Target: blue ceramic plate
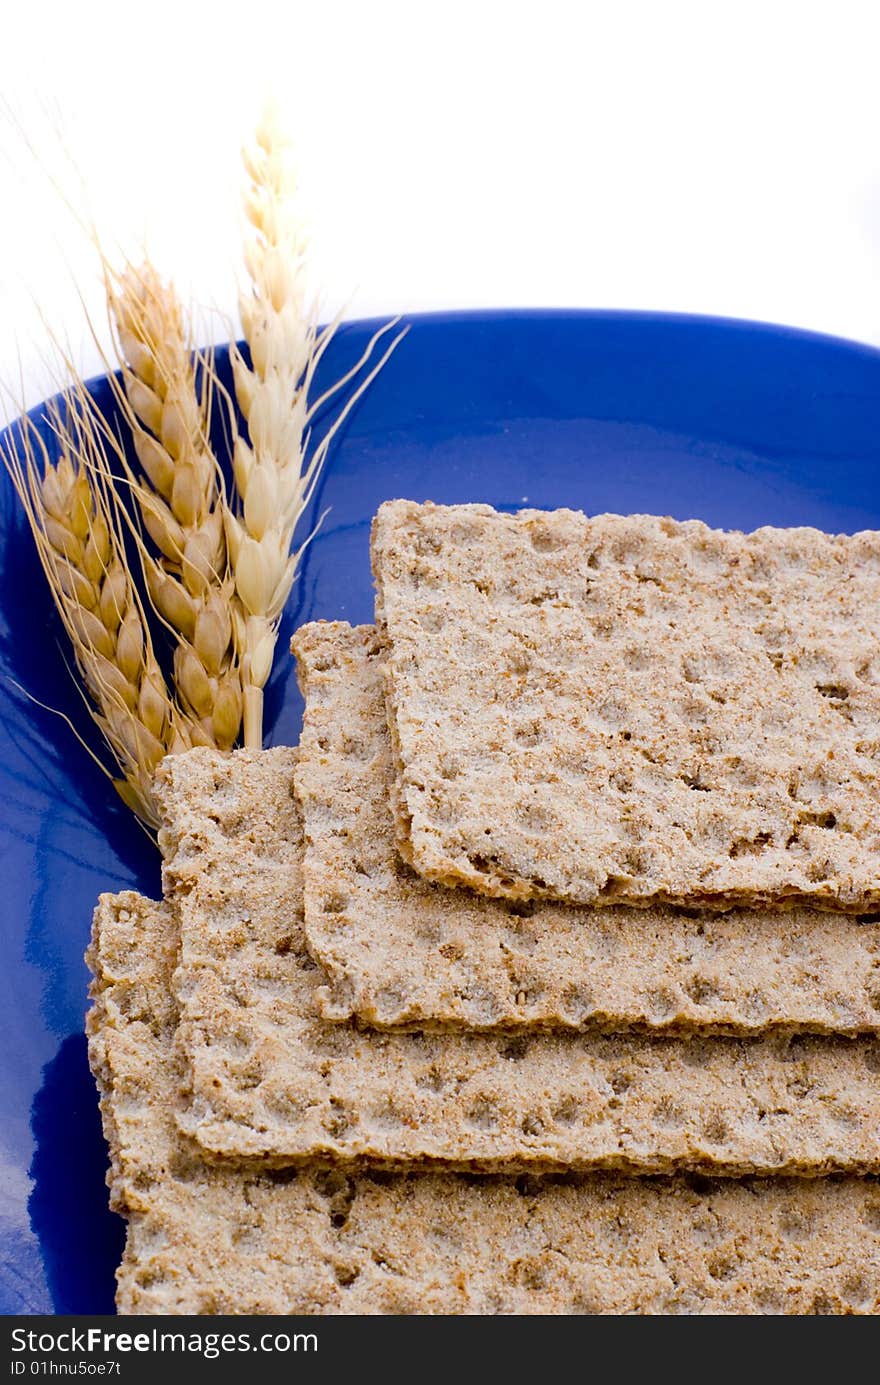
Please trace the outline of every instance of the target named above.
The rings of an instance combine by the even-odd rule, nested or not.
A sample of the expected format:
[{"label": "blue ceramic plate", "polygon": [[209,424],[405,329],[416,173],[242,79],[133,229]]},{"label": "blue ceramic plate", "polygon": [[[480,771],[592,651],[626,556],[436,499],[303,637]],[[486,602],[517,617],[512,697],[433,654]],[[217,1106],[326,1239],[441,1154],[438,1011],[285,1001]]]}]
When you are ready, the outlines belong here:
[{"label": "blue ceramic plate", "polygon": [[[511,312],[420,317],[335,444],[314,508],[331,512],[309,552],[287,614],[291,626],[316,617],[369,621],[373,611],[368,556],[369,520],[382,499],[401,496],[446,502],[485,501],[504,508],[573,506],[592,512],[654,512],[747,530],[763,524],[812,525],[836,532],[880,527],[880,352],[843,341],[739,322],[644,314]],[[83,1032],[87,977],[82,959],[95,897],[101,890],[159,889],[158,855],[61,721],[33,705],[14,684],[88,728],[66,671],[58,625],[5,472],[0,478],[2,571],[0,631],[0,865],[2,873],[0,1000],[0,1307],[5,1312],[112,1312],[115,1268],[123,1245],[123,1224],[107,1210],[106,1161]],[[268,702],[269,741],[296,740],[301,706],[284,641]],[[323,365],[327,384],[356,359],[374,324],[351,324],[340,332]],[[103,410],[114,413],[110,386],[99,380],[93,388]]]}]

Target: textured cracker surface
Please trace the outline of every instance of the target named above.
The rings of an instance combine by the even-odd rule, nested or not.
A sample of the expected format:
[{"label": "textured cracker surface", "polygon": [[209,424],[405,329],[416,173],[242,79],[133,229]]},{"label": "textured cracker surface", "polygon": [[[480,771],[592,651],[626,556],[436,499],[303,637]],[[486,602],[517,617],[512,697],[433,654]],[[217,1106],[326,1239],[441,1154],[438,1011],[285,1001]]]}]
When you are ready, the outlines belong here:
[{"label": "textured cracker surface", "polygon": [[490,1030],[494,1027],[698,1029],[748,1033],[779,1027],[795,1031],[876,1032],[880,1024],[880,921],[860,923],[850,916],[809,909],[684,913],[665,906],[572,908],[549,902],[522,905],[428,883],[400,863],[389,804],[393,767],[381,678],[382,649],[374,628],[319,622],[302,627],[293,639],[306,705],[295,780],[305,829],[305,930],[309,948],[330,981],[317,992],[322,1014],[336,1020],[356,1016],[375,1028],[418,1023]]},{"label": "textured cracker surface", "polygon": [[811,529],[761,529],[747,536],[649,516],[588,518],[573,511],[498,513],[482,505],[444,507],[396,501],[383,504],[374,523],[373,552],[378,622],[387,633],[389,717],[398,757],[397,809],[401,848],[425,877],[512,898],[553,897],[581,903],[784,903],[796,898],[861,914],[880,904],[880,533],[832,537]]},{"label": "textured cracker surface", "polygon": [[806,1037],[739,1040],[567,1035],[526,1036],[368,1031],[320,1020],[315,997],[324,977],[306,951],[302,915],[302,831],[292,786],[297,752],[280,749],[224,755],[202,749],[165,759],[156,784],[164,819],[165,885],[180,922],[180,960],[175,979],[188,1090],[181,1126],[212,1154],[282,1166],[311,1157],[486,1169],[615,1168],[665,1174],[679,1167],[736,1174],[880,1170],[880,1040]]},{"label": "textured cracker surface", "polygon": [[342,1171],[304,1170],[281,1177],[205,1165],[175,1126],[174,1010],[169,989],[176,931],[169,910],[131,893],[102,897],[96,912],[89,960],[96,977],[88,1020],[90,1060],[101,1090],[102,1118],[110,1147],[112,1204],[128,1219],[128,1243],[119,1275],[118,1311],[132,1314],[236,1313],[370,1314],[421,1313],[871,1313],[880,1308],[880,1191],[875,1182],[856,1179],[701,1183],[699,1192],[685,1183],[596,1177],[582,1180],[474,1179],[453,1175],[346,1176]]}]

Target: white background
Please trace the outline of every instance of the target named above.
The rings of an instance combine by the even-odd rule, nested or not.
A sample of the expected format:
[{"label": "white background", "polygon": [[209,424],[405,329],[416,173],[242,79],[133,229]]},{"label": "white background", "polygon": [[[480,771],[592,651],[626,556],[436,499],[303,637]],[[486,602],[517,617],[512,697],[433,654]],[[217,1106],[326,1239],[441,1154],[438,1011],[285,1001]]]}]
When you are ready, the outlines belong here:
[{"label": "white background", "polygon": [[268,95],[274,95],[298,145],[303,207],[312,235],[314,277],[329,311],[347,301],[353,316],[467,306],[557,305],[662,308],[776,320],[880,343],[880,52],[876,5],[864,3],[563,3],[501,4],[444,0],[284,3],[135,3],[50,5],[41,1],[3,6],[4,111],[0,111],[0,381],[32,403],[52,385],[49,334],[63,342],[84,374],[100,368],[100,354],[85,325],[88,310],[101,336],[101,304],[95,253],[66,203],[95,224],[107,252],[137,256],[142,245],[187,298],[225,313],[202,333],[228,337],[239,280],[238,155]]}]

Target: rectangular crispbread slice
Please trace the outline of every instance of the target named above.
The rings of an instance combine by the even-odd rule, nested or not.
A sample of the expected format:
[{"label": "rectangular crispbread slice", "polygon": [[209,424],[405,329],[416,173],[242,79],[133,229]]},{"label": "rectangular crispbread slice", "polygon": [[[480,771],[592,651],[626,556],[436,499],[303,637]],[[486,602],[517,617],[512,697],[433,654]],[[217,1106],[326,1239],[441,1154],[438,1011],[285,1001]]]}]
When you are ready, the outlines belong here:
[{"label": "rectangular crispbread slice", "polygon": [[374,628],[317,622],[300,628],[293,640],[306,705],[295,778],[305,829],[305,929],[309,950],[327,974],[328,985],[316,991],[322,1015],[335,1020],[356,1017],[375,1028],[409,1025],[482,1029],[507,1028],[691,1030],[748,1033],[778,1028],[804,1032],[877,1032],[880,1027],[880,921],[861,923],[847,915],[799,907],[788,911],[679,911],[668,906],[573,908],[546,900],[524,905],[430,884],[400,863],[389,801],[394,769],[381,682],[382,647]]},{"label": "rectangular crispbread slice", "polygon": [[387,638],[387,698],[398,769],[395,800],[401,851],[423,877],[509,898],[552,897],[583,904],[667,902],[689,906],[804,902],[863,915],[880,904],[880,533],[831,536],[806,528],[733,533],[651,516],[588,516],[573,511],[498,513],[483,504],[446,507],[395,500],[380,507],[372,534],[378,622]]},{"label": "rectangular crispbread slice", "polygon": [[90,1060],[100,1088],[102,1116],[111,1155],[110,1185],[113,1205],[128,1221],[127,1247],[118,1275],[118,1310],[128,1314],[263,1314],[872,1313],[880,1308],[880,1191],[874,1181],[854,1179],[699,1183],[598,1177],[561,1180],[470,1178],[453,1175],[357,1175],[311,1168],[276,1176],[205,1164],[173,1122],[179,1081],[174,1046],[175,1015],[169,987],[177,932],[169,909],[130,893],[100,898],[89,959],[95,978],[88,1022]]},{"label": "rectangular crispbread slice", "polygon": [[282,1166],[317,1157],[399,1166],[428,1164],[483,1171],[611,1168],[660,1174],[680,1168],[736,1173],[866,1172],[880,1170],[880,1040],[803,1037],[678,1039],[570,1034],[525,1036],[371,1031],[320,1020],[315,995],[325,978],[306,950],[302,914],[302,828],[293,791],[296,751],[280,749],[226,755],[202,749],[165,758],[157,778],[166,891],[180,924],[180,957],[175,979],[188,1100],[177,1119],[214,1156]]}]

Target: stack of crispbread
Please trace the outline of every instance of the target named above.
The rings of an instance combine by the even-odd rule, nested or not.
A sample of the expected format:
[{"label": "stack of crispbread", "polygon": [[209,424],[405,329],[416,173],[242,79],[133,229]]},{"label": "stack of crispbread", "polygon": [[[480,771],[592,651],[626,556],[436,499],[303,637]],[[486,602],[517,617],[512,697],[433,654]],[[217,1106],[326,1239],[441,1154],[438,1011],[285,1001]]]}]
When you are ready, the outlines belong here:
[{"label": "stack of crispbread", "polygon": [[880,536],[830,537],[808,530],[721,534],[694,522],[388,503],[374,526],[377,627],[310,624],[293,638],[306,705],[300,747],[223,755],[202,749],[167,759],[159,773],[165,901],[104,895],[95,916],[90,1050],[111,1150],[113,1200],[130,1224],[118,1303],[127,1312],[465,1313],[870,1312],[880,1308],[880,842],[875,811],[880,747]]}]

